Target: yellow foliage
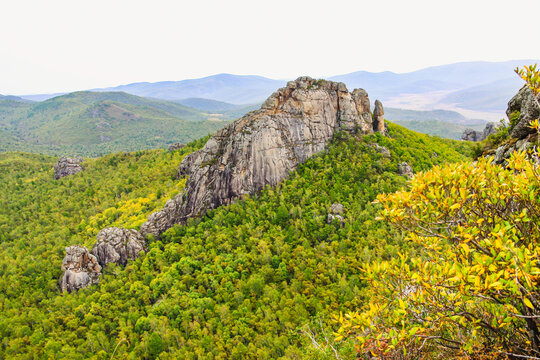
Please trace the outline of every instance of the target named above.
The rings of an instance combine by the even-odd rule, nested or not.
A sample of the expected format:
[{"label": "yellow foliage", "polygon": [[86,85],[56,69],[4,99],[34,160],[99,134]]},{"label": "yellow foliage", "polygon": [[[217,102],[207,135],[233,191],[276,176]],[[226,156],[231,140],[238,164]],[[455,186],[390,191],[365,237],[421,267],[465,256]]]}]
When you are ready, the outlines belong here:
[{"label": "yellow foliage", "polygon": [[357,338],[360,351],[388,359],[448,356],[458,357],[481,354],[493,358],[504,358],[510,354],[539,357],[540,291],[538,287],[540,272],[540,247],[537,240],[540,234],[540,175],[537,165],[529,161],[526,153],[514,153],[506,168],[491,163],[489,159],[481,159],[475,163],[463,163],[437,167],[412,179],[408,190],[386,195],[380,195],[377,200],[383,207],[380,218],[404,230],[421,251],[422,256],[413,258],[402,256],[386,262],[365,265],[363,274],[371,289],[370,303],[361,311],[336,319],[340,326],[340,334]]}]

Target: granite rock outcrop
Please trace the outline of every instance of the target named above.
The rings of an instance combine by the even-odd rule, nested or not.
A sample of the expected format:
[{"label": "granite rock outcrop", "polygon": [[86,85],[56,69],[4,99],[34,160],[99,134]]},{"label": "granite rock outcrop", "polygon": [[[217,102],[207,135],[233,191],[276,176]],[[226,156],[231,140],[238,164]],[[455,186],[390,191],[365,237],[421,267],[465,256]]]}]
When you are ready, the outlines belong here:
[{"label": "granite rock outcrop", "polygon": [[60,280],[60,287],[62,291],[72,292],[99,282],[99,278],[101,274],[101,268],[96,257],[88,252],[87,248],[83,246],[75,246],[66,247],[66,254],[62,263],[62,268],[63,274]]},{"label": "granite rock outcrop", "polygon": [[72,158],[68,157],[61,157],[58,161],[54,166],[54,176],[57,180],[63,177],[72,175],[81,172],[83,169],[82,164],[84,159],[77,157]]},{"label": "granite rock outcrop", "polygon": [[101,229],[97,236],[97,240],[90,253],[96,257],[101,267],[103,267],[109,263],[116,263],[120,265],[125,266],[129,260],[136,259],[140,254],[146,252],[146,241],[136,230],[113,227]]},{"label": "granite rock outcrop", "polygon": [[473,142],[481,141],[485,140],[488,136],[497,132],[497,128],[495,123],[491,122],[488,122],[482,132],[469,128],[465,129],[462,135],[462,140],[467,141],[475,141]]},{"label": "granite rock outcrop", "polygon": [[377,131],[386,132],[383,117],[384,113],[381,102],[376,102],[374,117],[371,115],[368,95],[363,89],[356,89],[351,94],[343,83],[312,79],[308,77],[301,77],[275,92],[265,101],[260,109],[249,113],[213,135],[202,149],[185,157],[178,171],[178,176],[189,176],[185,189],[182,193],[167,202],[163,209],[152,214],[142,226],[140,231],[144,235],[150,234],[157,236],[175,224],[186,222],[189,218],[202,215],[208,210],[227,204],[247,194],[255,193],[267,185],[273,186],[287,177],[289,172],[315,154],[323,150],[337,131],[344,130],[352,133],[367,134]]},{"label": "granite rock outcrop", "polygon": [[405,176],[408,178],[412,178],[414,175],[413,167],[406,162],[402,162],[398,164],[398,173],[403,176]]}]

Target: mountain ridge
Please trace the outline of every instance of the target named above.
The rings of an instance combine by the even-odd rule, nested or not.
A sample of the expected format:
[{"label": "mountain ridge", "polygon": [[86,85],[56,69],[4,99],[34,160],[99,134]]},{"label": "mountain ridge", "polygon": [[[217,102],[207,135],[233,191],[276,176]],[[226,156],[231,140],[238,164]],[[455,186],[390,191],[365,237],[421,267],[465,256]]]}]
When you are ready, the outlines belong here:
[{"label": "mountain ridge", "polygon": [[[365,88],[373,98],[377,98],[387,103],[406,94],[425,94],[426,98],[434,92],[443,91],[449,94],[487,84],[508,79],[501,95],[495,102],[489,101],[477,103],[473,102],[464,102],[460,104],[466,110],[487,111],[504,116],[503,111],[506,105],[503,99],[510,98],[519,88],[519,82],[511,77],[514,69],[519,66],[539,62],[540,60],[523,59],[498,62],[478,61],[462,62],[433,66],[409,72],[399,73],[389,71],[375,72],[361,71],[325,77],[329,80],[343,82],[350,88]],[[204,98],[241,105],[262,102],[276,88],[283,86],[287,82],[256,75],[236,75],[223,73],[200,78],[175,81],[139,82],[105,88],[93,89],[97,91],[122,90],[140,96],[176,101],[188,98]],[[406,109],[417,110],[434,110],[442,104],[453,105],[449,98],[443,101],[430,99],[423,109],[411,101]],[[32,100],[41,99],[49,95],[20,96]]]}]

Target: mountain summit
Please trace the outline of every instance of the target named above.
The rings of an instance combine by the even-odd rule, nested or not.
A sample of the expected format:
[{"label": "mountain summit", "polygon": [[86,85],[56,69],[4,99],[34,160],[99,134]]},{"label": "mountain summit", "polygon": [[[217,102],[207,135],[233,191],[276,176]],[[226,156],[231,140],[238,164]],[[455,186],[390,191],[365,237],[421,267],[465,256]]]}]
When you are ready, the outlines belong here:
[{"label": "mountain summit", "polygon": [[275,185],[287,177],[288,173],[313,155],[323,150],[336,132],[342,130],[353,133],[368,134],[377,131],[385,133],[382,104],[378,101],[378,117],[374,128],[368,95],[362,88],[349,92],[343,83],[300,77],[274,93],[264,102],[260,110],[253,111],[221,130],[209,139],[203,149],[187,156],[182,162],[179,172],[180,176],[189,176],[185,191],[169,201],[162,210],[152,214],[141,228],[141,233],[158,236],[176,223],[185,223],[188,218],[202,215],[208,210],[230,202],[246,194],[251,194],[260,190],[267,185]]}]

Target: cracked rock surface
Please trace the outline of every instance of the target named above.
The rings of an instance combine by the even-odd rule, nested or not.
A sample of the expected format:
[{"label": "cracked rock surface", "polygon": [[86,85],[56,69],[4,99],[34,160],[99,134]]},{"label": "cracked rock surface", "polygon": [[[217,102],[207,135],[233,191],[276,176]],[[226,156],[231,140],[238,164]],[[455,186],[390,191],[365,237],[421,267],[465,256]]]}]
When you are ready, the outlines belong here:
[{"label": "cracked rock surface", "polygon": [[129,260],[136,259],[140,253],[146,251],[146,243],[144,238],[136,230],[130,229],[126,229],[115,227],[101,229],[97,236],[97,241],[92,249],[91,254],[95,256],[102,268],[109,263],[116,263],[120,265],[125,266]]},{"label": "cracked rock surface", "polygon": [[54,176],[57,180],[63,177],[72,175],[82,171],[83,169],[82,165],[83,159],[78,157],[71,158],[69,157],[61,157],[58,161],[54,166]]},{"label": "cracked rock surface", "polygon": [[62,265],[63,274],[60,280],[60,287],[62,291],[73,292],[90,285],[98,283],[101,272],[101,268],[95,256],[89,253],[87,248],[83,246],[75,246],[66,247],[66,254],[63,260]]}]

